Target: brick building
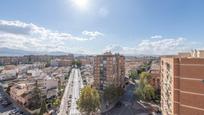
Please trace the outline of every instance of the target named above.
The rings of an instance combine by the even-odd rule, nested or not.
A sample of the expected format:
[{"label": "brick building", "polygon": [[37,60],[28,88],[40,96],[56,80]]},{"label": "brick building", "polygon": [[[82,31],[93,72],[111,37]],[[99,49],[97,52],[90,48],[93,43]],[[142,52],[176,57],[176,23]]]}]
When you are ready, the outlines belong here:
[{"label": "brick building", "polygon": [[94,85],[97,89],[104,90],[106,86],[112,84],[116,86],[122,86],[124,82],[125,72],[125,57],[121,55],[117,54],[113,55],[112,54],[111,52],[108,52],[103,55],[97,55],[94,59]]},{"label": "brick building", "polygon": [[204,111],[204,59],[203,52],[201,51],[195,51],[191,53],[188,53],[190,54],[185,53],[185,57],[183,54],[175,56],[171,56],[161,57],[161,107],[163,115],[203,115]]},{"label": "brick building", "polygon": [[150,83],[156,90],[159,90],[160,88],[160,64],[156,62],[153,62],[150,68],[149,72],[151,76]]}]

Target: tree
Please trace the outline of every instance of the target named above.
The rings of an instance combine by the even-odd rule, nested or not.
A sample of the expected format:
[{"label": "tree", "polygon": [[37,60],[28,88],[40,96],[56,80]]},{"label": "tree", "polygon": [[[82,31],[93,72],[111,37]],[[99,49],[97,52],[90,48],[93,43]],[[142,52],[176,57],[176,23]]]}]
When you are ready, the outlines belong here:
[{"label": "tree", "polygon": [[144,96],[145,98],[144,99],[148,101],[149,101],[155,98],[155,91],[153,87],[149,84],[145,85],[145,87],[143,89]]},{"label": "tree", "polygon": [[41,104],[41,107],[39,115],[42,115],[47,112],[47,106],[45,100],[43,100]]},{"label": "tree", "polygon": [[138,77],[137,71],[135,71],[131,70],[129,74],[129,78],[133,79],[137,79]]},{"label": "tree", "polygon": [[145,100],[149,101],[155,98],[155,91],[153,87],[149,84],[149,80],[151,79],[151,75],[150,74],[146,72],[142,72],[140,75],[140,81],[139,86],[136,90],[136,94],[141,100]]},{"label": "tree", "polygon": [[36,80],[33,90],[31,92],[31,96],[32,96],[30,100],[29,108],[34,109],[32,110],[40,108],[41,102],[42,102],[41,97],[41,92],[38,86],[37,80]]},{"label": "tree", "polygon": [[54,99],[52,103],[52,105],[56,107],[60,105],[60,99]]},{"label": "tree", "polygon": [[88,115],[89,115],[93,112],[95,112],[99,109],[100,105],[100,96],[97,90],[93,88],[90,86],[85,86],[81,91],[80,97],[77,101],[77,105],[78,109],[82,112],[84,112]]},{"label": "tree", "polygon": [[72,62],[72,65],[75,65],[80,68],[81,66],[82,65],[80,60],[76,60]]},{"label": "tree", "polygon": [[111,103],[117,99],[121,96],[123,95],[124,91],[121,87],[116,87],[113,85],[109,85],[111,86],[106,87],[104,91],[104,98],[110,102]]},{"label": "tree", "polygon": [[140,75],[140,84],[143,85],[149,84],[150,78],[151,80],[151,75],[150,74],[146,72],[142,72]]}]

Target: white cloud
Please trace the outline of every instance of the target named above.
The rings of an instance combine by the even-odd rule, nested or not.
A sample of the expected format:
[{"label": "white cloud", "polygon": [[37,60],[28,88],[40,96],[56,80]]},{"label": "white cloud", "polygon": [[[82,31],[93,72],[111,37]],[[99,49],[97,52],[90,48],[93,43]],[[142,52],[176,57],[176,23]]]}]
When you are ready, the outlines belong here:
[{"label": "white cloud", "polygon": [[122,52],[124,49],[125,48],[117,44],[112,44],[107,46],[106,46],[104,50],[102,51],[104,52],[108,52],[109,51],[117,53],[118,52]]},{"label": "white cloud", "polygon": [[179,52],[184,51],[188,51],[191,49],[189,48],[195,47],[195,44],[191,44],[191,42],[181,37],[177,38],[171,38],[153,39],[149,39],[143,40],[137,44],[136,45],[135,47],[125,47],[118,45],[114,45],[116,44],[106,46],[106,48],[102,51],[111,51],[115,53],[119,53],[131,55],[139,54],[152,55],[156,55],[177,54]]},{"label": "white cloud", "polygon": [[93,32],[89,31],[86,31],[86,30],[82,32],[83,35],[89,37],[90,39],[94,39],[99,37],[104,36],[104,34],[97,31]]},{"label": "white cloud", "polygon": [[98,37],[103,35],[102,33],[95,31],[97,32],[92,32],[84,31],[82,35],[78,36],[74,36],[74,35],[68,33],[64,33],[50,30],[43,27],[40,27],[31,23],[26,23],[19,21],[14,21],[0,20],[0,47],[4,47],[11,48],[27,50],[32,51],[69,51],[73,49],[74,48],[69,48],[65,43],[70,41],[72,40],[79,41],[83,41],[92,40],[98,38]]}]

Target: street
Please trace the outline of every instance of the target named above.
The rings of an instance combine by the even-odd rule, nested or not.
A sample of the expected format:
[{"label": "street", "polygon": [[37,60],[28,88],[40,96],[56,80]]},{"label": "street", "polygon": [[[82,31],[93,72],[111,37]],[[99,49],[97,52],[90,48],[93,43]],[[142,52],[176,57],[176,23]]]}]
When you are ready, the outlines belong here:
[{"label": "street", "polygon": [[126,89],[125,93],[120,101],[123,104],[120,106],[116,106],[109,111],[105,113],[102,114],[105,115],[148,115],[148,112],[139,104],[135,101],[134,92],[134,90],[136,86],[133,84],[129,84],[127,87],[127,91]]},{"label": "street", "polygon": [[69,77],[66,88],[65,89],[61,102],[61,103],[58,115],[66,115],[68,110],[68,100],[69,92],[71,89],[70,88],[71,86],[71,82],[73,78],[74,74],[74,70],[72,68],[72,70]]},{"label": "street", "polygon": [[80,94],[80,90],[83,86],[82,81],[80,70],[78,69],[73,68],[70,74],[70,76],[68,80],[67,86],[66,86],[63,97],[61,101],[60,109],[59,109],[60,111],[58,115],[67,115],[65,114],[72,115],[80,115],[80,113],[77,109],[77,105],[76,102],[78,99]]},{"label": "street", "polygon": [[9,112],[13,109],[12,105],[8,107],[6,107],[6,108],[1,105],[0,106],[0,115],[9,115]]},{"label": "street", "polygon": [[72,94],[71,105],[71,106],[70,110],[69,115],[80,115],[80,113],[77,109],[77,104],[76,103],[79,98],[80,93],[80,89],[83,87],[82,80],[81,76],[80,71],[79,69],[74,69],[74,78],[72,82],[73,84],[72,90],[73,89],[70,95]]}]

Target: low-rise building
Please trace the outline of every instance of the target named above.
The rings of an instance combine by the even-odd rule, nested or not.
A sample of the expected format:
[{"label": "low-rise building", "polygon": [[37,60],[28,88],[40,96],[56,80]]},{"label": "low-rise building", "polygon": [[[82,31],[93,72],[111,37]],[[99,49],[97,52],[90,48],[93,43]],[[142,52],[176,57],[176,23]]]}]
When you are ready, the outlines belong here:
[{"label": "low-rise building", "polygon": [[1,71],[0,76],[0,81],[4,81],[9,80],[16,79],[18,75],[18,71],[17,70],[15,65],[15,67],[11,67],[11,68],[7,66],[8,67],[6,67]]},{"label": "low-rise building", "polygon": [[12,99],[13,99],[19,104],[24,105],[22,106],[27,106],[29,102],[29,99],[31,99],[31,95],[30,94],[31,88],[28,84],[24,83],[20,83],[18,84],[14,84],[14,85],[10,87],[10,95]]}]

